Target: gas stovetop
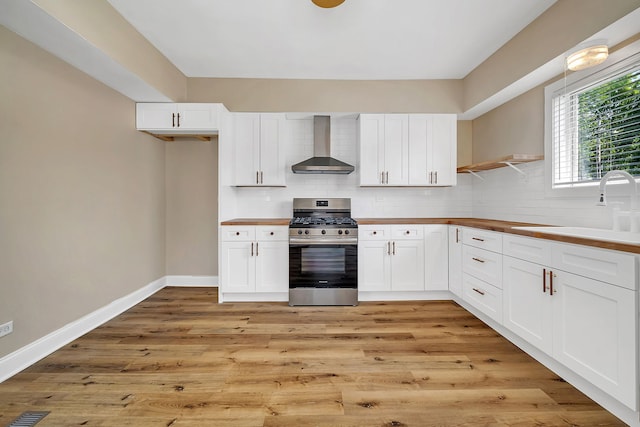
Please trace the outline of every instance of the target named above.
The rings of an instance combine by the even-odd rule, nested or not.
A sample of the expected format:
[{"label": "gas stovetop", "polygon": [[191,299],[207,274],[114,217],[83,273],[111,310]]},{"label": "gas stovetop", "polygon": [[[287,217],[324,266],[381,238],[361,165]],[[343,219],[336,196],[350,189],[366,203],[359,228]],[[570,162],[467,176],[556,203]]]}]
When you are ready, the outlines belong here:
[{"label": "gas stovetop", "polygon": [[349,217],[314,217],[308,216],[306,217],[294,217],[290,222],[290,227],[298,228],[313,227],[329,227],[352,228],[357,227],[357,222],[353,219]]}]

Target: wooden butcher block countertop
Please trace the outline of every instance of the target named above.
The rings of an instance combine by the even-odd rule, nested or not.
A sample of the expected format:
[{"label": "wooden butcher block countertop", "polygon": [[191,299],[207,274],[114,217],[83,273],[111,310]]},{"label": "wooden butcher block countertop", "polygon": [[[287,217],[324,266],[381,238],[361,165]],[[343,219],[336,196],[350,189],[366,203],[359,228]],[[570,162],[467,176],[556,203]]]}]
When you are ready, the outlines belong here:
[{"label": "wooden butcher block countertop", "polygon": [[[535,231],[522,230],[513,228],[523,226],[545,226],[545,224],[538,224],[475,218],[356,218],[359,225],[381,225],[404,224],[449,224],[488,230],[530,237],[539,238],[561,242],[577,244],[634,253],[640,254],[640,245],[613,242],[589,238],[573,237]],[[221,225],[268,226],[285,226],[289,224],[290,218],[263,218],[259,219],[245,218],[222,221]]]}]

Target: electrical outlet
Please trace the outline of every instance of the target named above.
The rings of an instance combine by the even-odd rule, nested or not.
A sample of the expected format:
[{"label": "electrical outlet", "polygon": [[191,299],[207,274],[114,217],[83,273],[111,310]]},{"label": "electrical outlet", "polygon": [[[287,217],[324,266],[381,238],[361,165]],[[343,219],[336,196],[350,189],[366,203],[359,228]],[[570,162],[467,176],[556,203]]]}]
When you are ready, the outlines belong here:
[{"label": "electrical outlet", "polygon": [[1,325],[0,326],[0,337],[10,334],[13,332],[13,321],[10,321],[6,323]]}]

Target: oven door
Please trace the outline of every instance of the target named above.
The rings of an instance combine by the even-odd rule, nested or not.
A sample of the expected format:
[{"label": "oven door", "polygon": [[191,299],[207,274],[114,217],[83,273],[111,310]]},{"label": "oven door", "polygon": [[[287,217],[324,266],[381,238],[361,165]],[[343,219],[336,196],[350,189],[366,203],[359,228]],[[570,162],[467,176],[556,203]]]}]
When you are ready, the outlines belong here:
[{"label": "oven door", "polygon": [[331,244],[298,243],[289,245],[289,289],[300,288],[346,288],[357,289],[357,244]]}]

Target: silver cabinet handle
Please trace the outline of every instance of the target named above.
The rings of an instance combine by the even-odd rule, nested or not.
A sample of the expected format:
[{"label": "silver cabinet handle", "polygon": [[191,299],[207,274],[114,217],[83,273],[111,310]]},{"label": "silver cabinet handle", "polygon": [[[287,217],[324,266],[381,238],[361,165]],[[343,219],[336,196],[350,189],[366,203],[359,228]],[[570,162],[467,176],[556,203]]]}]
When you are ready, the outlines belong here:
[{"label": "silver cabinet handle", "polygon": [[396,254],[395,247],[395,240],[392,244],[393,250],[392,249],[392,254],[394,255]]},{"label": "silver cabinet handle", "polygon": [[256,258],[259,254],[258,250],[259,248],[259,242],[256,242],[256,250],[255,252]]},{"label": "silver cabinet handle", "polygon": [[259,178],[259,171],[256,171],[256,184],[259,184],[260,183]]},{"label": "silver cabinet handle", "polygon": [[472,240],[481,241],[479,242],[484,242],[484,239],[475,237],[472,237]]},{"label": "silver cabinet handle", "polygon": [[178,113],[177,116],[177,127],[180,127],[180,113]]},{"label": "silver cabinet handle", "polygon": [[263,184],[263,171],[260,171],[260,184]]},{"label": "silver cabinet handle", "polygon": [[546,285],[546,275],[547,273],[546,268],[543,268],[543,278],[542,282],[543,286],[542,285],[543,293],[546,293],[547,288]]},{"label": "silver cabinet handle", "polygon": [[387,242],[387,251],[388,255],[391,255],[391,242]]},{"label": "silver cabinet handle", "polygon": [[387,170],[386,175],[386,184],[389,184],[389,173]]},{"label": "silver cabinet handle", "polygon": [[478,293],[479,294],[484,296],[485,294],[486,293],[476,288],[472,288],[473,290],[474,291]]},{"label": "silver cabinet handle", "polygon": [[384,184],[384,171],[381,172],[380,183],[383,184]]},{"label": "silver cabinet handle", "polygon": [[253,258],[254,254],[254,244],[252,241],[251,246],[251,255]]},{"label": "silver cabinet handle", "polygon": [[481,259],[475,257],[471,258],[475,261],[482,263],[485,263],[485,261]]},{"label": "silver cabinet handle", "polygon": [[439,183],[438,182],[438,173],[436,170],[434,174],[435,178],[435,184]]},{"label": "silver cabinet handle", "polygon": [[456,243],[459,243],[459,228],[456,228]]},{"label": "silver cabinet handle", "polygon": [[175,113],[172,113],[172,127],[175,127]]}]

